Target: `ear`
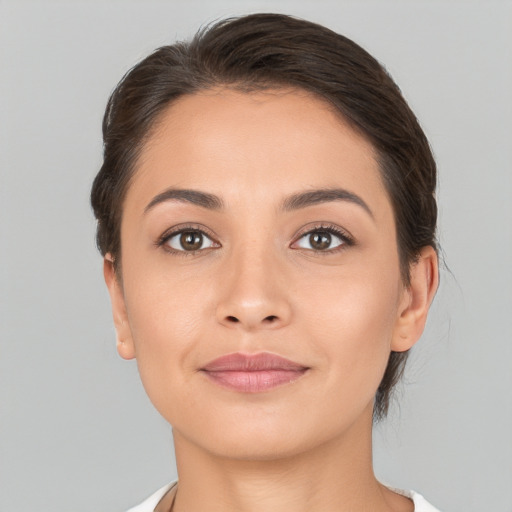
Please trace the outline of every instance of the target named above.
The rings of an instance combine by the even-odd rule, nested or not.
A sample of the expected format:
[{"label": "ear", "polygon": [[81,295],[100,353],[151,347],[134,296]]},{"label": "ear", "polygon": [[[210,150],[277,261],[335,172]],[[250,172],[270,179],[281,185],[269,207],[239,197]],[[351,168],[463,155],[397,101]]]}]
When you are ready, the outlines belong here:
[{"label": "ear", "polygon": [[438,273],[438,257],[433,247],[427,246],[421,250],[417,261],[410,266],[410,284],[404,290],[399,309],[391,346],[391,351],[400,352],[408,350],[418,341],[425,327],[428,311],[437,290],[439,278]]},{"label": "ear", "polygon": [[117,345],[117,349],[120,356],[125,359],[133,359],[135,356],[135,350],[131,330],[129,325],[124,296],[121,284],[120,284],[114,268],[113,259],[110,253],[104,256],[103,269],[104,277],[110,296],[111,301],[113,318],[116,331]]}]

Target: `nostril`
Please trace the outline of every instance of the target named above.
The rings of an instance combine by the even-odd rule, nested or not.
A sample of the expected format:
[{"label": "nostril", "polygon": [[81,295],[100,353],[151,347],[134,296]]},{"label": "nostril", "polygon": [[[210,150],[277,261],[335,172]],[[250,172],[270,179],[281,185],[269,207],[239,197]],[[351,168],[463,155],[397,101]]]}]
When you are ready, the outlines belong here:
[{"label": "nostril", "polygon": [[269,315],[271,316],[268,316],[263,320],[269,323],[271,323],[275,320],[277,320],[277,316],[273,315]]},{"label": "nostril", "polygon": [[236,323],[240,321],[236,318],[237,317],[232,316],[228,316],[227,319],[228,320],[231,322]]}]

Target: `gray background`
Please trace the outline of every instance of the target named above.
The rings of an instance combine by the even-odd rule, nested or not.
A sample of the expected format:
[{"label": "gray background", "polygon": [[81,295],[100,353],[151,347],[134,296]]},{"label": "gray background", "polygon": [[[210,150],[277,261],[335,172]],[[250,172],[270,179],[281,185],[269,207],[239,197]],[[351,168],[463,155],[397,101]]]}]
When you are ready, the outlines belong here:
[{"label": "gray background", "polygon": [[426,333],[417,348],[390,418],[375,430],[376,473],[387,483],[420,491],[445,512],[512,512],[512,269],[511,152],[512,86],[512,1],[451,2],[421,1],[205,1],[33,2],[0,0],[0,306],[0,511],[123,511],[175,476],[171,430],[152,408],[139,383],[135,363],[122,361],[116,353],[108,299],[101,277],[101,260],[94,247],[94,224],[88,203],[89,186],[101,162],[100,122],[107,96],[124,71],[156,47],[191,35],[201,24],[222,16],[261,10],[290,13],[325,24],[362,44],[388,67],[421,120],[437,156],[440,172],[440,239],[451,274],[445,269]]}]

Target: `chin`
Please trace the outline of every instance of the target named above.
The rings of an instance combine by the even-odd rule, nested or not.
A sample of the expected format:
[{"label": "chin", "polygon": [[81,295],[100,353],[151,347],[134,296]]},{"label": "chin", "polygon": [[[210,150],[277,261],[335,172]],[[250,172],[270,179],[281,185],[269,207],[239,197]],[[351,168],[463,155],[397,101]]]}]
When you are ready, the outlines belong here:
[{"label": "chin", "polygon": [[[299,417],[276,413],[257,418],[249,415],[237,420],[236,415],[226,416],[211,415],[203,418],[201,424],[184,423],[182,429],[177,423],[173,427],[176,444],[184,443],[189,446],[193,445],[201,451],[207,452],[216,457],[242,461],[269,461],[296,457],[323,445],[327,446],[332,442],[342,438],[344,433],[350,430],[355,421],[351,415],[331,415],[332,422],[320,421],[319,417],[325,420],[326,414],[303,414]],[[206,423],[209,429],[204,429]]]},{"label": "chin", "polygon": [[308,442],[307,436],[302,438],[297,438],[289,435],[286,431],[280,432],[260,431],[251,432],[227,433],[218,433],[210,432],[208,436],[204,436],[199,440],[190,440],[197,446],[217,457],[243,461],[269,461],[293,457],[313,446],[315,436]]}]

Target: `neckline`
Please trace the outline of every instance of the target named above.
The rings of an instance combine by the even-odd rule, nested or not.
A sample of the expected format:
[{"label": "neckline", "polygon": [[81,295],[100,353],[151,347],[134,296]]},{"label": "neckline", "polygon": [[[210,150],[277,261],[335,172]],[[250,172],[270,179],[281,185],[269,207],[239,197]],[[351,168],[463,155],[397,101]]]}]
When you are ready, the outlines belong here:
[{"label": "neckline", "polygon": [[[153,512],[172,512],[176,496],[178,480],[176,480],[161,488],[157,493],[157,497],[161,492],[160,498],[153,509]],[[164,506],[166,508],[160,508]],[[168,503],[166,502],[171,501]]]},{"label": "neckline", "polygon": [[[175,480],[158,490],[155,494],[155,498],[159,498],[151,512],[172,512],[173,510],[177,492],[178,480]],[[400,495],[410,499],[413,502],[414,508],[416,512],[418,503],[423,497],[414,491],[400,489],[384,484],[389,490],[390,490]],[[165,504],[165,509],[159,508]],[[170,501],[168,504],[163,501]]]}]

